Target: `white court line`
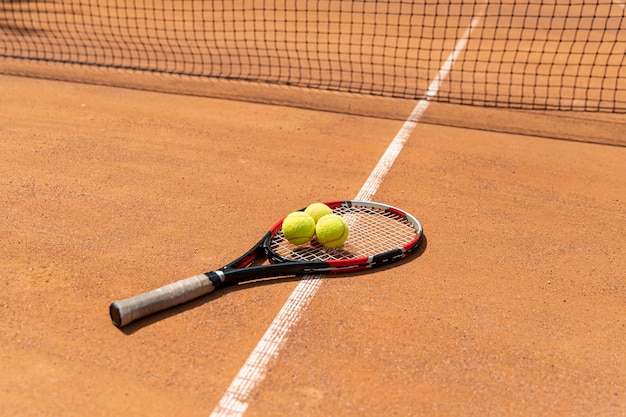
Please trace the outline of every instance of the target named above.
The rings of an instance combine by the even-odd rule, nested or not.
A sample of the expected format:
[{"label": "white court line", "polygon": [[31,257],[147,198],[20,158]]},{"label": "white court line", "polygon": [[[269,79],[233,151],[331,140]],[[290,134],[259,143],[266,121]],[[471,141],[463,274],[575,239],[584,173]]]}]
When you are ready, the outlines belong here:
[{"label": "white court line", "polygon": [[[299,319],[301,312],[306,308],[322,282],[321,275],[308,275],[303,277],[243,366],[212,413],[210,417],[241,417],[247,411],[250,393],[264,379],[268,362],[278,354],[279,349],[287,334]],[[472,31],[481,18],[482,13],[475,17],[438,73],[436,78],[430,84],[423,98],[418,103],[383,155],[356,197],[357,200],[369,200],[377,190],[383,178],[390,169],[406,141],[429,105],[428,98],[435,96],[455,61],[464,48]]]}]

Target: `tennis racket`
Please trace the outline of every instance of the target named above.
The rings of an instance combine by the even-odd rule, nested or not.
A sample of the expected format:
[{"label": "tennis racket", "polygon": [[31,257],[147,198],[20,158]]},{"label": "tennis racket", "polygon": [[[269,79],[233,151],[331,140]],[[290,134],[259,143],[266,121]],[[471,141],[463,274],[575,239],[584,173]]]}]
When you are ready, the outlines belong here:
[{"label": "tennis racket", "polygon": [[[324,248],[314,239],[304,245],[297,246],[288,242],[282,234],[282,220],[278,221],[255,246],[243,255],[220,269],[194,276],[130,298],[112,302],[110,306],[110,316],[116,327],[122,327],[138,319],[197,298],[223,286],[264,278],[308,274],[343,273],[360,271],[389,264],[400,260],[416,250],[422,239],[423,233],[421,224],[415,217],[399,209],[379,203],[348,200],[325,203],[336,213],[344,217],[349,226],[349,238],[342,247],[333,249]],[[267,259],[271,263],[262,265]]]}]

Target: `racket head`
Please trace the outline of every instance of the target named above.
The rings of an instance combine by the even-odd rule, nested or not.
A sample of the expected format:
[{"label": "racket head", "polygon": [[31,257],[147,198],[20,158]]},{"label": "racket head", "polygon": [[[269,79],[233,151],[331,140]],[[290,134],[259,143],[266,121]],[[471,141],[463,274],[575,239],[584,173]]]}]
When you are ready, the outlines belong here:
[{"label": "racket head", "polygon": [[295,262],[324,262],[328,265],[321,272],[338,273],[373,268],[403,259],[418,248],[423,236],[422,225],[416,217],[400,209],[380,203],[354,200],[325,202],[336,214],[343,216],[349,226],[349,237],[342,247],[331,249],[323,247],[314,237],[309,243],[302,245],[294,245],[287,241],[282,233],[282,219],[271,228],[265,246],[269,260],[274,263]]}]

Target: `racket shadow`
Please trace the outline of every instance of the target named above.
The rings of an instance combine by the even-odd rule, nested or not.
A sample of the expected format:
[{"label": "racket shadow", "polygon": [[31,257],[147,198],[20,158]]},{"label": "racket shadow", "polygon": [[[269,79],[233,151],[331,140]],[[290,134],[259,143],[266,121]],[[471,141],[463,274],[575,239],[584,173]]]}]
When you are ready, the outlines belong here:
[{"label": "racket shadow", "polygon": [[[140,319],[126,326],[118,329],[127,335],[131,335],[145,327],[168,318],[194,309],[228,294],[244,290],[280,283],[300,281],[303,276],[285,276],[281,277],[268,278],[245,282],[223,287],[211,293],[185,303]],[[399,267],[422,255],[425,251],[428,245],[426,235],[424,234],[418,247],[415,251],[402,260],[383,266],[372,269],[351,273],[346,273],[326,274],[322,276],[325,280],[364,276]]]}]

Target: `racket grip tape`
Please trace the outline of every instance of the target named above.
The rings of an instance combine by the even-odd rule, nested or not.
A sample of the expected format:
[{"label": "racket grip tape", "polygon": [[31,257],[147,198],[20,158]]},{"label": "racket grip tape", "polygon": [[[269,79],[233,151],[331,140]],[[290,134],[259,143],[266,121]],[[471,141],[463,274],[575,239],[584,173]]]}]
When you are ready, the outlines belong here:
[{"label": "racket grip tape", "polygon": [[212,274],[202,274],[183,279],[148,292],[129,298],[123,300],[113,301],[110,306],[110,315],[113,322],[117,327],[121,328],[138,319],[186,302],[212,292],[215,287],[210,276]]}]

